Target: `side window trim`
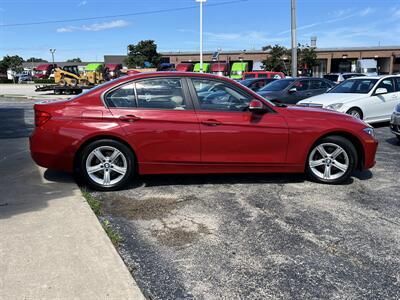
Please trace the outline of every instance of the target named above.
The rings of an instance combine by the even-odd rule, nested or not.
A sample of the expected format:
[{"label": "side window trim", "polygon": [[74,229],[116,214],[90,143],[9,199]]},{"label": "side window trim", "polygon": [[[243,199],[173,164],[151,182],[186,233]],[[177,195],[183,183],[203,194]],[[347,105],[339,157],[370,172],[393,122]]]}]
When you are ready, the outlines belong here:
[{"label": "side window trim", "polygon": [[[190,93],[188,84],[185,77],[169,76],[151,76],[153,77],[140,78],[125,82],[122,83],[107,90],[100,96],[104,106],[107,108],[117,109],[144,110],[169,110],[171,109],[155,108],[144,108],[138,107],[138,96],[136,88],[136,83],[140,81],[152,79],[163,79],[168,78],[173,79],[177,79],[181,81],[182,89],[185,99],[187,107],[185,110],[171,110],[174,111],[194,111],[194,106],[193,101]],[[106,98],[108,94],[117,89],[129,84],[133,84],[134,97],[135,101],[135,107],[114,107],[109,105]]]}]

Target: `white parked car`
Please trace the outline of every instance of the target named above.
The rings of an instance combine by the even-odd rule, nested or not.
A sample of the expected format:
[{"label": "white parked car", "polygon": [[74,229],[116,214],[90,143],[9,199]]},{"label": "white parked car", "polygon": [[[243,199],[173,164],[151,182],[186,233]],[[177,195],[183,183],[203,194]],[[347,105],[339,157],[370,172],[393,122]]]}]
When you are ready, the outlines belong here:
[{"label": "white parked car", "polygon": [[394,108],[400,101],[400,76],[393,76],[371,77],[368,76],[348,79],[330,90],[327,93],[305,99],[297,103],[299,105],[317,107],[333,110],[349,114],[355,117],[363,120],[368,123],[372,123],[389,121]]}]

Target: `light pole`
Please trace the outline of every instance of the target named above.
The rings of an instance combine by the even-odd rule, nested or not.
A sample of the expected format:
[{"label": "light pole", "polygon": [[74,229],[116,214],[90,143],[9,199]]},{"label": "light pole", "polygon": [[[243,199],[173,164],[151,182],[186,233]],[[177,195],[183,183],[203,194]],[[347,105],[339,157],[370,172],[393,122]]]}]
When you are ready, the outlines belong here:
[{"label": "light pole", "polygon": [[195,1],[200,3],[200,72],[203,73],[203,2],[206,2],[206,0],[197,0]]},{"label": "light pole", "polygon": [[292,77],[296,77],[297,75],[297,42],[296,33],[297,29],[296,20],[296,0],[291,0],[291,38],[292,58]]},{"label": "light pole", "polygon": [[56,49],[51,49],[49,50],[52,56],[52,58],[53,70],[55,68],[54,59],[54,54],[56,51]]}]

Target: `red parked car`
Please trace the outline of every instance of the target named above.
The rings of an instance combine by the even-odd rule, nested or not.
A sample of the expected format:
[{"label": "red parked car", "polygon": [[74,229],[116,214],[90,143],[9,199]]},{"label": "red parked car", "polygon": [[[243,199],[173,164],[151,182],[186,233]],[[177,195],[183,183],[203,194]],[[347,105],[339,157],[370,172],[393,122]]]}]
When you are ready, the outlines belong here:
[{"label": "red parked car", "polygon": [[33,159],[42,167],[79,173],[90,187],[101,190],[121,189],[135,174],[266,172],[306,172],[314,181],[326,183],[341,183],[350,177],[353,170],[374,167],[377,144],[372,128],[363,122],[345,114],[315,108],[275,105],[243,86],[229,79],[207,74],[180,72],[156,72],[123,77],[96,87],[69,100],[39,103],[34,106],[36,127],[29,141]]}]

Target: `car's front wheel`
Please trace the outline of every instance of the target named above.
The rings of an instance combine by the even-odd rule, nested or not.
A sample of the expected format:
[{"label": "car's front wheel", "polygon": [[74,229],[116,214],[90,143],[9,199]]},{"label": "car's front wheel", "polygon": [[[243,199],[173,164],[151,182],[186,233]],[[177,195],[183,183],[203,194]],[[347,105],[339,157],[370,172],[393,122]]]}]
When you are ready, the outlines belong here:
[{"label": "car's front wheel", "polygon": [[363,117],[363,114],[361,110],[357,108],[352,108],[350,109],[346,112],[346,113],[354,117],[354,118],[361,119],[362,121]]},{"label": "car's front wheel", "polygon": [[357,153],[352,143],[346,138],[338,136],[330,136],[320,140],[314,145],[309,154],[306,167],[306,171],[310,178],[316,182],[334,184],[341,183],[349,179],[356,165],[357,159]]},{"label": "car's front wheel", "polygon": [[120,142],[109,139],[103,139],[92,142],[84,148],[80,156],[80,167],[79,172],[87,185],[96,190],[114,190],[122,188],[132,177],[134,170],[134,157],[131,150],[127,146]]}]

